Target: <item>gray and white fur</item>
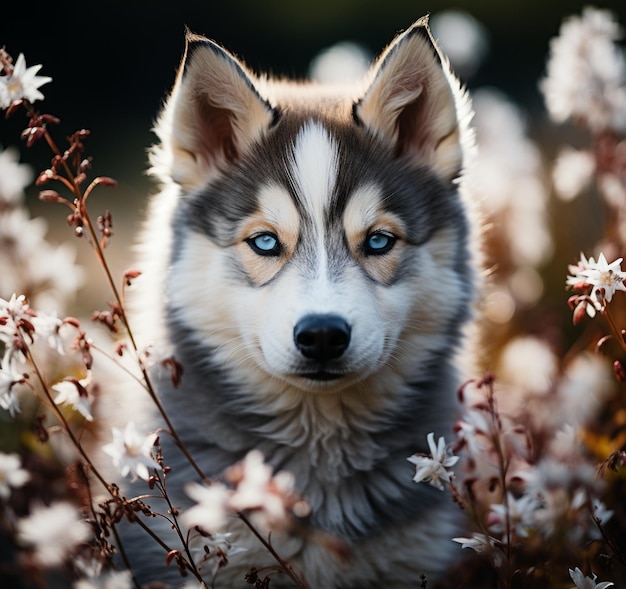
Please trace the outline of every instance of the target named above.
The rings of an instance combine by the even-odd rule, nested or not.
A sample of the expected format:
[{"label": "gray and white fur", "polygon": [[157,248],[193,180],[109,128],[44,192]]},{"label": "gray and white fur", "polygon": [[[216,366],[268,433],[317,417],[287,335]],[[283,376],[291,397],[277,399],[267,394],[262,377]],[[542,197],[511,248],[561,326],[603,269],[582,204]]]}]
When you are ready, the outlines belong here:
[{"label": "gray and white fur", "polygon": [[[433,587],[460,550],[454,542],[459,511],[446,492],[412,481],[413,468],[406,458],[417,452],[428,452],[426,434],[451,436],[467,326],[475,293],[470,219],[461,181],[472,141],[469,104],[422,19],[396,38],[382,54],[361,84],[343,87],[291,82],[253,75],[239,60],[212,41],[189,34],[185,57],[156,129],[160,140],[152,155],[153,170],[162,187],[150,206],[142,247],[143,273],[134,286],[143,340],[164,354],[173,354],[184,370],[180,386],[174,388],[168,374],[155,372],[158,395],[187,447],[207,476],[215,476],[256,448],[276,470],[288,470],[311,507],[310,526],[346,540],[353,558],[345,564],[320,544],[298,537],[272,536],[278,552],[300,570],[313,589],[409,588],[418,586],[421,573]],[[245,571],[274,564],[270,556],[250,534],[233,523],[234,541],[249,550],[233,557],[216,579],[217,588],[245,587]],[[164,550],[146,537],[132,537],[124,543],[140,580],[159,579],[182,585],[175,566],[166,567]],[[168,491],[182,510],[190,504],[183,486],[198,477],[166,434],[160,437],[168,473]],[[163,425],[156,415],[146,413],[145,426],[154,431]],[[276,575],[270,587],[292,587],[287,577]],[[174,542],[173,532],[156,520],[152,524]]]}]

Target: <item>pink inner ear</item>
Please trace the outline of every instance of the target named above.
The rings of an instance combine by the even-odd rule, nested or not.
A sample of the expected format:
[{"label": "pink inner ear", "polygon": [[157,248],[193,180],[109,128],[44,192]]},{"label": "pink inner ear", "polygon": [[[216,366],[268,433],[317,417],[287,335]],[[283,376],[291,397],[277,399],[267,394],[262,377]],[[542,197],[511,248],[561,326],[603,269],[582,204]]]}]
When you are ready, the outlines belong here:
[{"label": "pink inner ear", "polygon": [[397,142],[395,148],[396,155],[399,156],[415,150],[422,150],[424,145],[428,143],[428,129],[424,119],[424,104],[427,99],[425,96],[425,88],[413,101],[405,105],[400,112],[396,120]]},{"label": "pink inner ear", "polygon": [[238,160],[239,156],[239,151],[235,142],[233,125],[232,120],[232,113],[226,109],[215,107],[206,102],[202,104],[200,109],[201,115],[199,119],[201,127],[198,134],[199,150],[203,152],[205,157],[215,162],[219,162],[223,159],[232,163]]}]

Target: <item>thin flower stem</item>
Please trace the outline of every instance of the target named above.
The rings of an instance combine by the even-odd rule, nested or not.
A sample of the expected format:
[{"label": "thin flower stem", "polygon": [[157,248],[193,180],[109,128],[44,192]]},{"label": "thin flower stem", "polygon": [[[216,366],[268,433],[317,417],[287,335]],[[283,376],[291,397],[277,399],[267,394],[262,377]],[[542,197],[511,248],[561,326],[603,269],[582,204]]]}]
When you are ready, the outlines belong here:
[{"label": "thin flower stem", "polygon": [[509,500],[507,489],[507,476],[509,464],[502,447],[501,440],[502,429],[499,415],[497,410],[493,382],[489,381],[488,384],[489,389],[488,404],[494,425],[495,430],[493,433],[492,440],[498,457],[499,465],[499,473],[505,516],[505,532],[506,542],[505,551],[507,566],[506,577],[504,583],[506,589],[510,589],[511,586],[512,552],[511,544],[512,540],[512,531]]},{"label": "thin flower stem", "polygon": [[[121,319],[125,327],[134,352],[138,360],[150,396],[164,420],[176,444],[183,453],[190,464],[203,481],[208,479],[188,451],[161,403],[152,385],[147,371],[139,358],[139,349],[127,316],[123,299],[120,294],[103,250],[103,245],[94,226],[86,206],[86,199],[98,183],[98,179],[94,180],[83,195],[78,183],[66,160],[62,158],[60,150],[45,127],[44,137],[52,152],[62,160],[63,166],[68,178],[69,182],[62,178],[58,177],[74,194],[81,218],[87,227],[98,261],[105,274],[106,278],[115,300],[118,305]],[[35,112],[31,105],[27,103],[26,107],[32,118]]]},{"label": "thin flower stem", "polygon": [[111,289],[120,312],[120,317],[128,335],[134,353],[136,357],[145,382],[147,391],[165,422],[171,436],[190,464],[203,481],[208,479],[191,455],[187,449],[170,419],[153,387],[148,372],[139,356],[139,348],[126,313],[124,302],[114,280],[100,241],[86,206],[83,197],[80,201],[80,214],[86,225],[93,242],[96,256],[100,265],[105,273],[107,281]]},{"label": "thin flower stem", "polygon": [[276,551],[268,540],[263,537],[243,512],[238,512],[237,515],[242,522],[246,525],[255,536],[274,558],[278,563],[283,571],[293,580],[298,589],[311,589],[305,579],[301,578],[288,561],[284,560]]},{"label": "thin flower stem", "polygon": [[120,363],[116,361],[115,357],[114,357],[96,344],[91,342],[90,347],[91,349],[96,351],[103,357],[113,363],[121,370],[140,386],[146,390],[146,385],[144,380],[137,375],[132,372],[129,368]]},{"label": "thin flower stem", "polygon": [[28,361],[31,365],[41,386],[48,403],[71,441],[93,473],[109,493],[113,495],[112,490],[110,485],[97,469],[75,435],[65,416],[55,403],[49,389],[25,339],[20,332],[20,339]]},{"label": "thin flower stem", "polygon": [[[114,535],[117,549],[127,570],[130,571],[132,581],[135,589],[141,589],[141,586],[136,578],[125,550],[122,542],[115,525],[110,525],[111,529]],[[94,508],[94,501],[91,486],[86,472],[82,463],[78,463],[78,470],[83,480],[84,485],[89,498],[89,508],[96,523],[98,518]]]},{"label": "thin flower stem", "polygon": [[[110,484],[106,481],[99,471],[94,465],[90,458],[76,437],[63,413],[59,410],[52,397],[38,366],[33,357],[27,343],[21,333],[19,333],[20,339],[27,358],[33,369],[48,401],[56,416],[59,420],[64,430],[78,451],[85,462],[113,499],[118,501],[122,500],[114,491]],[[169,553],[172,549],[166,544],[143,522],[139,519],[135,519],[136,523],[149,535],[165,550]],[[191,565],[189,567],[202,584],[203,582],[195,568],[191,569]]]},{"label": "thin flower stem", "polygon": [[607,535],[600,521],[593,512],[593,507],[590,501],[588,501],[588,507],[592,518],[603,539],[622,565],[626,567],[626,559],[620,548],[620,547],[616,541]]},{"label": "thin flower stem", "polygon": [[171,502],[166,489],[166,479],[168,475],[164,474],[163,480],[160,476],[157,471],[156,478],[157,484],[161,491],[162,495],[168,506],[168,511],[172,518],[171,523],[173,528],[178,536],[187,556],[188,562],[188,567],[192,573],[205,589],[206,587],[201,575],[197,569],[187,541],[184,536],[179,525],[177,515],[177,511]]},{"label": "thin flower stem", "polygon": [[626,343],[624,340],[623,334],[619,328],[616,325],[606,303],[601,311],[602,315],[605,317],[610,327],[610,328],[623,351],[626,352]]}]

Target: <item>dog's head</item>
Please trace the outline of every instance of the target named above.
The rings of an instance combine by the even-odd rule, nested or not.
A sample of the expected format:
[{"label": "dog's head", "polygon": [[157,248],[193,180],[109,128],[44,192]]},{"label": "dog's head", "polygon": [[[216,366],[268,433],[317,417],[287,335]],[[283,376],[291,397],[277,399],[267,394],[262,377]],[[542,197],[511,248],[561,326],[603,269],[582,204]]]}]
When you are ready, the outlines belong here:
[{"label": "dog's head", "polygon": [[177,196],[166,300],[176,326],[212,353],[222,366],[236,366],[252,375],[272,377],[304,391],[338,391],[388,369],[410,378],[448,351],[466,317],[473,288],[467,250],[467,223],[458,190],[468,134],[468,106],[430,34],[424,19],[399,36],[378,59],[361,86],[348,88],[293,84],[257,77],[226,50],[206,39],[190,35],[178,79],[157,128],[162,142],[153,159],[155,170]]}]

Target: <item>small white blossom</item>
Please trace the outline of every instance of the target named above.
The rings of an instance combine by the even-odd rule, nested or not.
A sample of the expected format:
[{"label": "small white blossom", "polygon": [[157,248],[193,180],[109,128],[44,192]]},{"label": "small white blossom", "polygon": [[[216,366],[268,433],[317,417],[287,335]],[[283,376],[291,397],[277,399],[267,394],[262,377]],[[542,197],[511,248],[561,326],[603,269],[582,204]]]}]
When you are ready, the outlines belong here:
[{"label": "small white blossom", "polygon": [[[507,504],[497,504],[491,505],[491,510],[489,520],[489,529],[494,532],[507,535],[507,522],[510,526],[508,532],[518,537],[524,538],[528,537],[528,529],[535,527],[534,517],[535,513],[540,506],[537,498],[529,494],[524,495],[517,500],[509,493],[507,499]],[[502,539],[506,541],[506,537]]]},{"label": "small white blossom", "polygon": [[75,506],[67,502],[57,502],[48,507],[41,505],[34,507],[30,515],[17,522],[17,539],[20,544],[32,549],[35,559],[41,566],[50,567],[59,565],[72,556],[72,551],[79,545],[87,541],[91,534],[91,528],[80,516]]},{"label": "small white blossom", "polygon": [[0,76],[0,108],[8,108],[15,100],[25,99],[31,102],[43,99],[43,94],[39,91],[39,87],[49,82],[53,79],[46,76],[36,76],[37,72],[42,68],[41,64],[33,66],[27,68],[24,55],[20,53],[13,67],[13,71],[7,75]]},{"label": "small white blossom", "polygon": [[208,532],[214,532],[222,530],[226,527],[230,511],[229,501],[232,494],[231,490],[221,483],[216,482],[207,487],[196,483],[189,483],[185,488],[187,495],[198,503],[182,514],[182,521],[190,528],[195,526],[199,526]]},{"label": "small white blossom", "polygon": [[597,499],[592,500],[593,514],[594,516],[600,524],[604,524],[610,520],[614,516],[614,511],[607,509],[606,505],[601,501]]},{"label": "small white blossom", "polygon": [[149,468],[160,469],[159,465],[152,456],[152,451],[157,438],[156,434],[150,434],[143,436],[137,432],[134,422],[129,422],[123,431],[112,427],[113,437],[113,442],[104,446],[103,451],[112,457],[113,463],[123,477],[131,473],[133,482],[138,477],[146,481],[150,478]]},{"label": "small white blossom", "polygon": [[572,580],[573,580],[576,586],[571,589],[605,589],[614,585],[614,582],[606,582],[596,583],[597,576],[592,574],[592,577],[585,577],[581,570],[577,567],[573,570],[569,568],[569,573]]},{"label": "small white blossom", "polygon": [[78,381],[74,379],[68,379],[57,383],[50,388],[59,393],[54,400],[57,405],[70,405],[75,410],[82,414],[88,421],[93,421],[93,417],[91,413],[91,403],[84,386],[89,383],[89,379]]},{"label": "small white blossom", "polygon": [[[565,282],[569,286],[576,286],[580,284],[587,284],[592,286],[590,297],[593,302],[588,304],[586,309],[589,316],[593,317],[598,309],[602,307],[603,301],[610,302],[617,291],[626,291],[626,286],[624,282],[626,275],[621,269],[622,257],[609,264],[602,252],[599,256],[597,263],[592,256],[588,260],[581,252],[581,258],[577,265],[569,265],[570,274]],[[600,290],[603,291],[600,297]]]},{"label": "small white blossom", "polygon": [[272,468],[264,462],[264,458],[261,452],[254,450],[248,453],[242,462],[229,469],[226,474],[227,480],[237,486],[230,500],[231,508],[236,511],[249,511],[252,521],[259,527],[265,530],[272,530],[283,529],[289,526],[291,508],[298,502],[295,496],[295,479],[292,474],[284,471],[272,475]]},{"label": "small white blossom", "polygon": [[21,321],[31,321],[33,314],[28,304],[24,295],[20,295],[12,294],[9,300],[0,298],[0,341],[10,345],[14,337],[17,324]]},{"label": "small white blossom", "polygon": [[228,515],[239,512],[246,512],[255,526],[264,530],[284,530],[290,526],[292,513],[302,516],[308,514],[308,505],[297,497],[295,490],[295,480],[292,474],[285,471],[272,475],[272,467],[265,463],[263,456],[259,451],[251,450],[243,460],[227,469],[224,477],[235,489],[230,489],[221,483],[214,483],[208,487],[192,483],[186,487],[187,494],[199,503],[183,514],[183,521],[190,527],[197,525],[210,532],[223,530],[227,522]]},{"label": "small white blossom", "polygon": [[454,538],[452,540],[461,544],[461,548],[469,548],[473,550],[477,553],[487,553],[490,555],[495,566],[499,567],[503,565],[505,561],[504,555],[498,545],[498,541],[494,538],[481,533],[474,533],[471,538],[460,537]]},{"label": "small white blossom", "polygon": [[600,288],[604,290],[604,297],[608,303],[611,301],[614,294],[617,290],[626,291],[626,287],[624,283],[626,276],[621,269],[621,263],[624,258],[619,258],[612,263],[608,264],[604,254],[600,253],[596,264],[589,263],[587,268],[578,273],[582,276],[586,278],[586,282],[594,286],[591,297],[597,299],[597,292]]},{"label": "small white blossom", "polygon": [[0,366],[0,407],[6,411],[8,411],[11,417],[13,417],[20,412],[20,405],[15,390],[15,384],[21,381],[16,378],[10,369],[5,367],[8,363],[8,353]]},{"label": "small white blossom", "polygon": [[0,296],[8,296],[13,292],[29,292],[31,304],[39,310],[63,312],[64,304],[75,295],[77,290],[84,282],[84,270],[76,264],[77,251],[74,245],[69,243],[53,244],[46,240],[48,226],[44,218],[31,218],[29,213],[24,207],[15,207],[4,211],[0,216],[0,233],[6,241],[0,249],[0,273],[3,277],[0,287]]},{"label": "small white blossom", "polygon": [[15,148],[8,148],[0,152],[0,201],[11,205],[15,205],[21,202],[24,196],[24,189],[29,185],[33,178],[33,173],[31,167],[27,165],[18,163],[19,155],[19,151]]},{"label": "small white blossom", "polygon": [[476,533],[470,538],[461,537],[453,538],[452,540],[461,544],[463,548],[470,548],[478,553],[486,552],[493,548],[496,540],[492,537],[481,533]]},{"label": "small white blossom", "polygon": [[[218,573],[219,568],[230,562],[231,558],[239,554],[247,551],[247,549],[236,545],[231,541],[232,533],[212,533],[208,536],[201,534],[191,535],[189,542],[189,549],[196,565],[199,571],[206,575],[208,568],[213,578]],[[187,584],[183,589],[191,589],[197,587],[192,584]]]},{"label": "small white blossom", "polygon": [[80,580],[73,584],[73,589],[131,589],[134,585],[132,581],[132,576],[130,571],[113,571],[99,575],[96,577],[91,577]]},{"label": "small white blossom", "polygon": [[11,492],[11,488],[17,488],[23,486],[30,478],[30,474],[26,470],[21,468],[21,461],[19,456],[15,454],[6,454],[0,452],[0,499],[8,499]]},{"label": "small white blossom", "polygon": [[442,490],[444,489],[443,483],[450,483],[453,473],[447,469],[453,466],[460,458],[451,454],[447,450],[444,437],[440,437],[437,444],[435,444],[433,431],[426,436],[432,457],[415,455],[411,456],[407,460],[416,466],[416,472],[413,478],[414,482],[428,482],[432,485]]}]

